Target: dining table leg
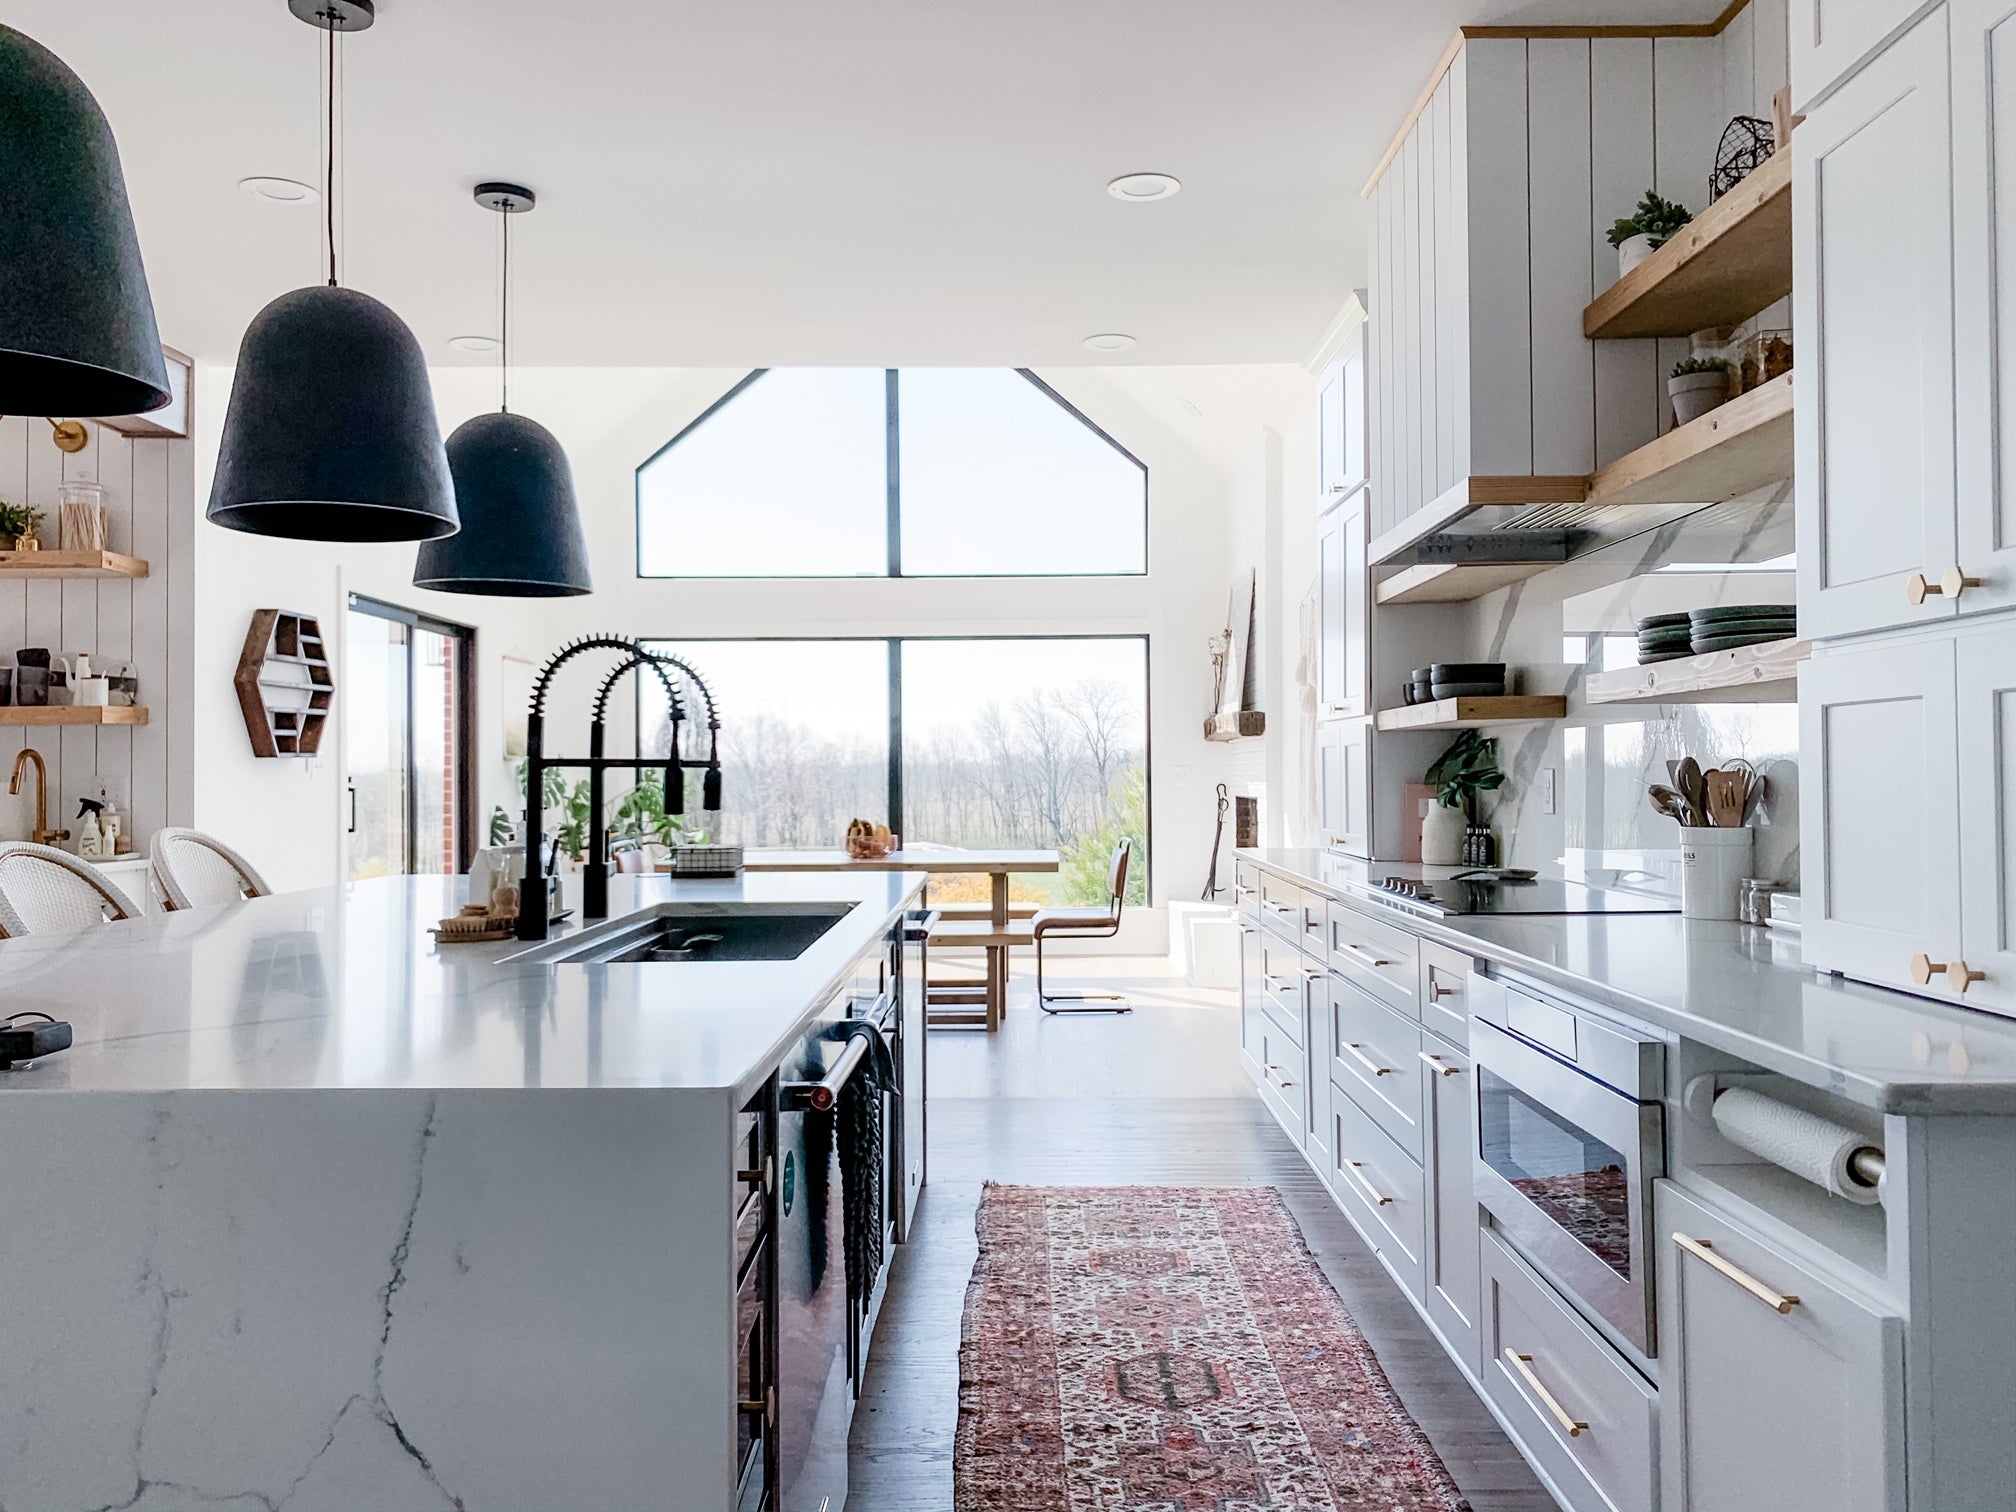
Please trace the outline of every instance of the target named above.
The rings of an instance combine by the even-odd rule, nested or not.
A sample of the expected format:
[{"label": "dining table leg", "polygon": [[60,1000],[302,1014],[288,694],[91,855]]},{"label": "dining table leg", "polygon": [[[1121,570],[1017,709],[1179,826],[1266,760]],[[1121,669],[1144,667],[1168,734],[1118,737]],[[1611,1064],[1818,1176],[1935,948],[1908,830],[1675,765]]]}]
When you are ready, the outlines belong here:
[{"label": "dining table leg", "polygon": [[[1010,957],[1006,944],[987,952],[991,1028],[998,1028],[1005,1016],[1007,983]],[[1009,923],[1009,876],[1004,870],[990,873],[991,925],[997,934],[1005,933]]]}]

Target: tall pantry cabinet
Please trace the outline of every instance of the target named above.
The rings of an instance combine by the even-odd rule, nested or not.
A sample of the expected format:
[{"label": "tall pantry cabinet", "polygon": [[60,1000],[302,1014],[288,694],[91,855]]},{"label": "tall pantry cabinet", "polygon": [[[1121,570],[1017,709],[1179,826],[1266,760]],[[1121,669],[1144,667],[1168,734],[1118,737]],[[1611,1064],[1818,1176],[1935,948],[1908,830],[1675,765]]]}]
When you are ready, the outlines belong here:
[{"label": "tall pantry cabinet", "polygon": [[1325,367],[1319,381],[1319,500],[1317,600],[1318,701],[1317,784],[1322,845],[1355,854],[1369,855],[1370,739],[1370,613],[1366,552],[1368,534],[1366,328],[1362,306],[1348,312],[1342,346]]},{"label": "tall pantry cabinet", "polygon": [[1801,630],[1818,644],[1802,680],[1802,836],[1818,864],[1807,867],[1805,953],[1810,966],[2015,1016],[2016,1009],[2016,687],[2016,261],[2016,0],[1803,0],[1793,7],[1794,104],[1807,115],[1794,138],[1795,296],[1805,385],[1797,415]]}]

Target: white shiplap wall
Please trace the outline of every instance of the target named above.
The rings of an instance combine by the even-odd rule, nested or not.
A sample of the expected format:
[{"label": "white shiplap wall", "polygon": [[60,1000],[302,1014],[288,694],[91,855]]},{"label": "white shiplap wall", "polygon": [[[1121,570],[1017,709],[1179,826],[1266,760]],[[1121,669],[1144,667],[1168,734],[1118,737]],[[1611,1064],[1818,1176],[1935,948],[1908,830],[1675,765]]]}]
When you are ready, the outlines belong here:
[{"label": "white shiplap wall", "polygon": [[[105,488],[111,548],[149,561],[147,579],[0,580],[0,653],[11,663],[20,647],[43,647],[69,659],[88,651],[97,665],[133,664],[138,674],[140,701],[150,709],[150,723],[141,727],[0,727],[0,779],[4,779],[25,744],[40,750],[49,767],[51,823],[75,830],[79,798],[95,796],[101,781],[111,789],[142,852],[153,831],[169,823],[189,824],[193,806],[189,689],[175,685],[190,676],[193,603],[193,453],[189,440],[129,438],[89,421],[90,445],[73,455],[57,450],[45,419],[11,415],[0,420],[0,502],[26,503],[44,512],[43,541],[48,550],[58,546],[57,488],[64,480],[93,480]],[[8,799],[0,781],[0,838],[26,838],[33,823],[32,788],[25,780],[22,795]]]},{"label": "white shiplap wall", "polygon": [[1771,116],[1771,95],[1786,76],[1786,11],[1782,0],[1757,0],[1713,38],[1472,38],[1461,49],[1372,195],[1372,252],[1374,535],[1389,529],[1468,475],[1584,474],[1657,437],[1666,411],[1664,372],[1688,349],[1685,340],[1590,343],[1581,337],[1581,311],[1616,277],[1616,255],[1604,235],[1649,186],[1699,212],[1707,205],[1707,179],[1723,127],[1735,113]]}]

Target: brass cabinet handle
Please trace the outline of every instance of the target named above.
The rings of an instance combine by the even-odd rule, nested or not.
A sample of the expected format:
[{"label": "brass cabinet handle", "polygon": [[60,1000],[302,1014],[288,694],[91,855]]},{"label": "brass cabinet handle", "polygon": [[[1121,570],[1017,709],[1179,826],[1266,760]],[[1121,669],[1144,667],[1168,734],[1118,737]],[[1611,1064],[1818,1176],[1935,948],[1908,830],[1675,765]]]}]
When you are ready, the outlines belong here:
[{"label": "brass cabinet handle", "polygon": [[1263,900],[1267,908],[1285,916],[1298,911],[1296,905]]},{"label": "brass cabinet handle", "polygon": [[1929,985],[1935,975],[1944,974],[1950,990],[1963,996],[1972,983],[1986,979],[1986,973],[1972,968],[1961,958],[1950,963],[1934,962],[1925,953],[1921,952],[1912,957],[1909,969],[1912,979],[1921,986]]},{"label": "brass cabinet handle", "polygon": [[1914,605],[1922,604],[1927,596],[1940,596],[1958,599],[1968,587],[1981,587],[1982,579],[1965,575],[1960,567],[1954,566],[1947,569],[1936,582],[1927,579],[1923,572],[1915,572],[1908,577],[1906,586],[1907,600]]},{"label": "brass cabinet handle", "polygon": [[1290,984],[1283,978],[1270,974],[1263,973],[1263,982],[1268,988],[1276,991],[1285,992],[1290,991]]},{"label": "brass cabinet handle", "polygon": [[1305,980],[1312,983],[1321,980],[1325,974],[1321,971],[1310,967],[1305,966],[1299,968]]},{"label": "brass cabinet handle", "polygon": [[1422,1051],[1418,1053],[1420,1059],[1432,1069],[1445,1077],[1460,1074],[1464,1067],[1446,1064],[1438,1054]]},{"label": "brass cabinet handle", "polygon": [[1432,970],[1429,977],[1429,993],[1431,1000],[1437,1000],[1449,996],[1460,996],[1462,989],[1458,987],[1452,987],[1444,985],[1436,980]]},{"label": "brass cabinet handle", "polygon": [[1341,1047],[1375,1076],[1383,1076],[1391,1073],[1392,1068],[1379,1065],[1364,1054],[1358,1043],[1352,1042],[1344,1042]]},{"label": "brass cabinet handle", "polygon": [[1280,1069],[1277,1065],[1270,1063],[1264,1067],[1271,1080],[1275,1081],[1280,1087],[1285,1088],[1291,1087],[1294,1083],[1288,1079],[1274,1074]]},{"label": "brass cabinet handle", "polygon": [[1384,958],[1378,957],[1375,953],[1353,944],[1338,942],[1337,948],[1349,954],[1364,964],[1376,967],[1382,967],[1391,963]]},{"label": "brass cabinet handle", "polygon": [[1503,1350],[1503,1357],[1520,1376],[1567,1435],[1573,1438],[1588,1430],[1588,1423],[1572,1418],[1538,1377],[1531,1367],[1531,1356],[1519,1353],[1508,1347]]},{"label": "brass cabinet handle", "polygon": [[1777,1292],[1738,1268],[1713,1251],[1710,1241],[1690,1237],[1676,1231],[1670,1236],[1682,1251],[1699,1259],[1780,1315],[1787,1313],[1800,1302],[1799,1296]]},{"label": "brass cabinet handle", "polygon": [[1362,1162],[1348,1160],[1342,1163],[1358,1183],[1375,1206],[1390,1205],[1394,1199],[1389,1196],[1380,1194],[1363,1173]]}]

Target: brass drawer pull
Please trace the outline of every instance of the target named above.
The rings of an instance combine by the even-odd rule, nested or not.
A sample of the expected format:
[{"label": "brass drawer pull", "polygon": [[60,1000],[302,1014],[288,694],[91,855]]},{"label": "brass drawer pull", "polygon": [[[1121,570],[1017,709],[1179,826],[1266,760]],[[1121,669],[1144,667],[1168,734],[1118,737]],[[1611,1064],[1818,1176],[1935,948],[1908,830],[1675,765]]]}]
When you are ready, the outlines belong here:
[{"label": "brass drawer pull", "polygon": [[1531,1356],[1519,1353],[1508,1347],[1503,1350],[1503,1357],[1520,1376],[1565,1433],[1572,1438],[1588,1430],[1589,1423],[1572,1418],[1531,1368]]},{"label": "brass drawer pull", "polygon": [[1387,959],[1378,956],[1373,952],[1353,944],[1338,942],[1337,948],[1347,953],[1364,964],[1374,967],[1382,967],[1391,964]]},{"label": "brass drawer pull", "polygon": [[1298,911],[1299,906],[1271,901],[1265,901],[1264,906],[1284,916]]},{"label": "brass drawer pull", "polygon": [[1295,1084],[1286,1078],[1275,1074],[1280,1069],[1277,1065],[1270,1063],[1264,1067],[1270,1079],[1283,1089],[1291,1087]]},{"label": "brass drawer pull", "polygon": [[1286,979],[1270,974],[1263,973],[1263,982],[1271,990],[1285,993],[1291,990],[1291,985]]},{"label": "brass drawer pull", "polygon": [[1429,993],[1431,1000],[1439,1000],[1444,997],[1461,995],[1462,988],[1446,986],[1437,980],[1431,970],[1429,981]]},{"label": "brass drawer pull", "polygon": [[1391,1073],[1392,1068],[1378,1064],[1364,1054],[1358,1043],[1344,1042],[1343,1047],[1362,1065],[1375,1076],[1383,1076]]},{"label": "brass drawer pull", "polygon": [[1394,1199],[1390,1196],[1380,1194],[1363,1173],[1362,1162],[1346,1160],[1344,1166],[1358,1183],[1375,1206],[1390,1205]]},{"label": "brass drawer pull", "polygon": [[1446,1064],[1438,1054],[1422,1051],[1418,1053],[1420,1059],[1434,1071],[1445,1077],[1460,1074],[1464,1067]]},{"label": "brass drawer pull", "polygon": [[1928,580],[1923,572],[1913,572],[1907,580],[1906,589],[1908,602],[1920,606],[1929,595],[1959,599],[1967,588],[1982,587],[1982,579],[1965,575],[1957,565],[1947,569],[1936,582]]},{"label": "brass drawer pull", "polygon": [[1779,1314],[1786,1314],[1801,1301],[1798,1296],[1776,1292],[1738,1268],[1713,1251],[1710,1241],[1690,1237],[1676,1231],[1672,1236],[1673,1241],[1686,1253],[1699,1259]]},{"label": "brass drawer pull", "polygon": [[1963,958],[1950,963],[1933,962],[1924,952],[1913,955],[1909,968],[1912,979],[1921,986],[1929,985],[1934,975],[1944,974],[1948,988],[1963,996],[1972,983],[1986,979],[1986,973],[1970,968]]},{"label": "brass drawer pull", "polygon": [[1322,980],[1325,973],[1319,970],[1305,966],[1299,968],[1305,980],[1311,983]]}]

